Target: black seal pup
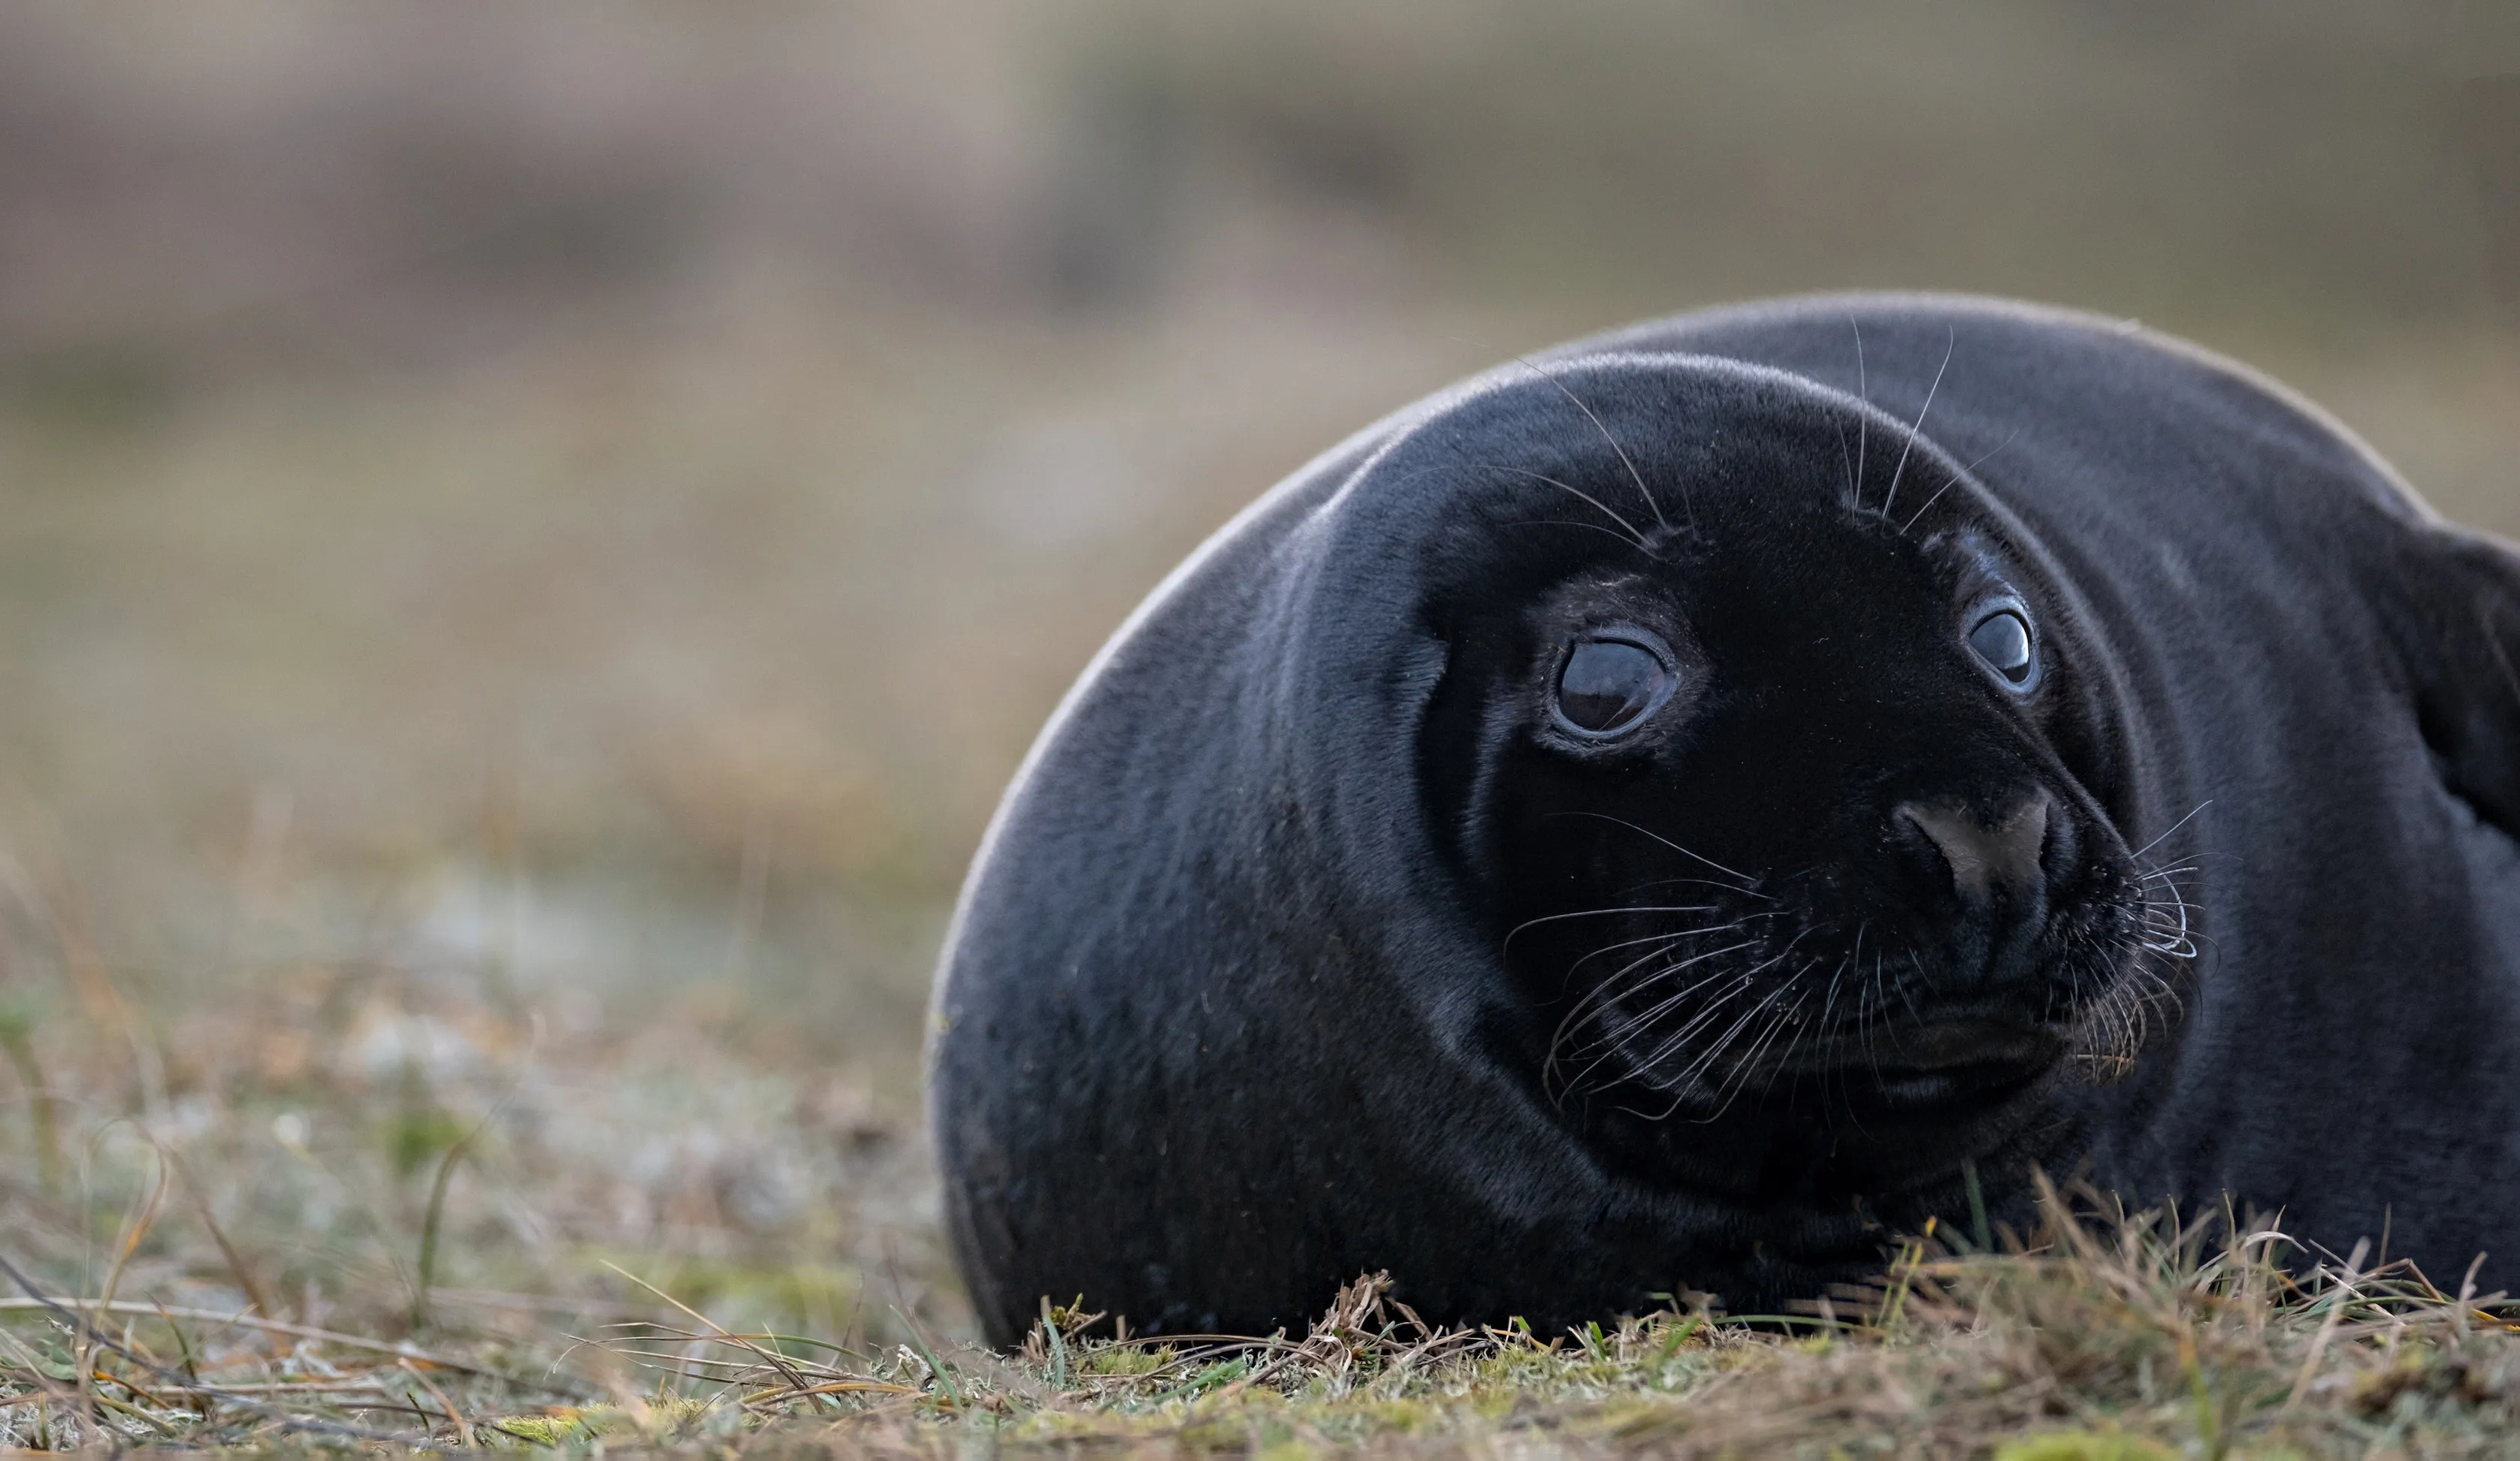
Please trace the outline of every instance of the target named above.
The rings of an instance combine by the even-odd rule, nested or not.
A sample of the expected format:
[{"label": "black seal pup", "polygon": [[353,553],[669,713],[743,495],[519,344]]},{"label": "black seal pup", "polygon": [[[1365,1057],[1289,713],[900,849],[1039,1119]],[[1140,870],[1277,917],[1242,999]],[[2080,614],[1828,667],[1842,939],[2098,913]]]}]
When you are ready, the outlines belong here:
[{"label": "black seal pup", "polygon": [[2032,1168],[2087,1170],[2135,1200],[2238,1201],[2334,1246],[2389,1229],[2392,1251],[2454,1277],[2481,1251],[2520,1260],[2520,633],[2513,554],[2438,519],[2364,447],[2310,405],[2242,369],[2127,324],[1961,297],[1806,299],[1680,316],[1508,366],[1371,426],[1258,501],[1161,585],[1074,687],[1010,790],[966,886],[935,998],[930,1099],[952,1242],[990,1338],[1012,1341],[1047,1296],[1121,1312],[1143,1330],[1262,1333],[1306,1321],[1347,1277],[1380,1268],[1429,1320],[1580,1323],[1693,1289],[1767,1310],[1878,1264],[1884,1236],[1962,1213],[1973,1173],[1999,1216],[2022,1207]]}]

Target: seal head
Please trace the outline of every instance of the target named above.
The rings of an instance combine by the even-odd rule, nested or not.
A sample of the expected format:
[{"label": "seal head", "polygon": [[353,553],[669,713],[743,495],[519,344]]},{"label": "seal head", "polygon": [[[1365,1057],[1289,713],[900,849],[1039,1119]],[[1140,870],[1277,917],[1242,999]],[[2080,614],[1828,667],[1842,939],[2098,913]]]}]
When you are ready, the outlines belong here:
[{"label": "seal head", "polygon": [[[1423,608],[1447,664],[1416,735],[1430,838],[1508,967],[1517,996],[1488,1031],[1500,1067],[1526,1074],[1594,1146],[1632,1176],[1760,1206],[1790,1199],[1830,1204],[1942,1175],[2002,1146],[2071,1056],[2085,1073],[2112,1066],[2156,977],[2145,965],[2145,888],[2104,800],[2122,779],[2096,673],[2106,663],[2034,541],[1945,455],[1859,402],[1784,376],[1704,358],[1629,356],[1501,384],[1420,426],[1374,472],[1447,471],[1485,542],[1449,534]],[[1570,428],[1535,439],[1530,421],[1571,415]]]}]

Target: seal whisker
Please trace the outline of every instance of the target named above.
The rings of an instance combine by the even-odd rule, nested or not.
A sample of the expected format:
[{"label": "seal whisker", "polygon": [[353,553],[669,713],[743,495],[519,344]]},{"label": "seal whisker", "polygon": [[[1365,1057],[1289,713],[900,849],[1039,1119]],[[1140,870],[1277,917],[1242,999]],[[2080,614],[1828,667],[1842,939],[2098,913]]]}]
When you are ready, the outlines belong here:
[{"label": "seal whisker", "polygon": [[[1668,997],[1637,1017],[1631,1024],[1630,1030],[1639,1029],[1656,1019],[1708,980],[1702,982]],[[1646,1066],[1658,1065],[1688,1035],[1690,1027],[1685,1025],[1682,1031],[1676,1033],[1639,1064]],[[1804,935],[1797,933],[1796,938],[1775,955],[1740,973],[1739,979],[1753,981],[1758,974],[1790,956],[1791,951]],[[1650,985],[1648,981],[1630,993],[1640,993]],[[1744,944],[1717,952],[1729,952],[1750,945]]]},{"label": "seal whisker", "polygon": [[[1569,1053],[1583,1058],[1582,1068],[1566,1081],[1567,1087],[1606,1088],[1621,1084],[1616,1080],[1595,1081],[1595,1075],[1605,1065],[1627,1052],[1643,1032],[1632,1028],[1595,1041],[1570,1047]],[[1706,1008],[1691,1020],[1686,1030],[1691,1035],[1722,1011],[1724,1006],[1749,987],[1749,981],[1734,975],[1733,982],[1718,994],[1708,996]],[[1656,1062],[1632,1058],[1628,1063],[1632,1076],[1648,1070]],[[1719,972],[1691,988],[1701,988],[1726,977]],[[1656,1085],[1647,1075],[1645,1084]]]},{"label": "seal whisker", "polygon": [[[1604,1051],[1615,1051],[1644,1038],[1653,1022],[1707,986],[1729,977],[1737,982],[1751,978],[1746,972],[1730,972],[1720,969],[1671,994],[1643,1012],[1624,1020],[1616,1031],[1603,1034],[1597,1042]],[[1689,1026],[1685,1024],[1672,1038],[1685,1039]],[[1679,965],[1672,970],[1656,973],[1676,972]],[[1642,1063],[1653,1063],[1651,1058]]]},{"label": "seal whisker", "polygon": [[1633,537],[1634,546],[1652,556],[1650,542],[1640,528],[1593,496],[1557,478],[1541,472],[1490,463],[1474,464],[1475,469],[1497,472],[1533,479],[1557,488],[1583,501],[1616,522]]},{"label": "seal whisker", "polygon": [[[1636,996],[1652,988],[1655,983],[1707,960],[1752,947],[1755,941],[1746,941],[1725,948],[1702,952],[1657,969],[1649,976],[1624,991],[1612,984],[1618,977],[1659,955],[1649,954],[1623,968],[1587,995],[1576,1012],[1581,1013],[1586,1005],[1605,1006],[1621,996]],[[1649,1023],[1702,985],[1702,981],[1668,997],[1628,1022],[1630,1028]],[[1744,978],[1757,971],[1745,971]],[[1710,978],[1723,977],[1720,972]]]},{"label": "seal whisker", "polygon": [[[1741,1030],[1778,996],[1782,990],[1780,985],[1760,1000],[1742,1011],[1726,1030],[1686,1068],[1666,1082],[1655,1082],[1663,1088],[1670,1089],[1689,1085],[1707,1067],[1709,1062],[1720,1056]],[[1755,983],[1746,973],[1737,982],[1740,987],[1733,995],[1744,992]]]},{"label": "seal whisker", "polygon": [[1644,551],[1649,557],[1656,557],[1647,546],[1612,529],[1596,524],[1556,519],[1522,519],[1502,524],[1506,526],[1556,526],[1581,529],[1611,536],[1623,544]]},{"label": "seal whisker", "polygon": [[[1855,508],[1862,509],[1863,484],[1866,476],[1866,458],[1868,441],[1868,411],[1858,415],[1859,434],[1856,473]],[[1853,332],[1859,376],[1859,402],[1868,407],[1868,381],[1860,326],[1851,310],[1846,317]]]},{"label": "seal whisker", "polygon": [[[1722,1011],[1723,1007],[1754,982],[1749,974],[1735,974],[1723,992],[1708,997],[1704,1007],[1663,1043],[1652,1057],[1635,1063],[1642,1067],[1651,1067]],[[1588,1078],[1641,1036],[1642,1022],[1633,1022],[1626,1028],[1597,1042],[1574,1047],[1593,1054],[1576,1080]],[[1720,970],[1672,996],[1672,1002],[1726,977]]]},{"label": "seal whisker", "polygon": [[[1849,957],[1860,981],[1863,977],[1863,966],[1861,956],[1864,940],[1868,929],[1868,919],[1859,923]],[[1877,965],[1873,984],[1877,985]]]},{"label": "seal whisker", "polygon": [[[1695,964],[1751,946],[1750,941],[1726,948],[1703,952],[1663,967],[1633,989],[1620,991],[1615,982],[1628,971],[1662,955],[1659,951],[1645,955],[1604,979],[1577,1002],[1560,1021],[1552,1038],[1551,1052],[1545,1064],[1553,1068],[1557,1050],[1563,1045],[1569,1030],[1624,993],[1633,995],[1651,987],[1652,983]],[[1724,977],[1721,971],[1672,996],[1640,1020],[1629,1022],[1632,1030],[1708,983]],[[1625,1035],[1609,1040],[1607,1051],[1615,1051]],[[1589,1043],[1574,1048],[1590,1048]]]},{"label": "seal whisker", "polygon": [[[1643,1037],[1653,1022],[1709,984],[1729,978],[1738,984],[1753,979],[1753,972],[1718,970],[1666,996],[1641,1014],[1624,1019],[1616,1030],[1603,1033],[1596,1043],[1612,1052]],[[1635,996],[1655,983],[1705,959],[1750,947],[1747,943],[1700,954],[1658,970],[1635,990],[1625,992]],[[1702,1010],[1667,1040],[1685,1039],[1688,1031],[1706,1014]],[[1721,1002],[1722,996],[1712,996],[1708,1009]]]},{"label": "seal whisker", "polygon": [[[1593,409],[1553,375],[1542,369],[1526,357],[1516,357],[1580,410],[1617,456],[1643,499],[1652,510],[1660,527],[1668,533],[1670,525],[1657,502],[1625,449],[1607,429]],[[1694,523],[1686,481],[1680,483],[1685,512],[1693,533]]]},{"label": "seal whisker", "polygon": [[1963,467],[1964,473],[1973,473],[1977,467],[2004,450],[2019,436],[2022,427],[2016,426],[2000,444],[1974,459]]},{"label": "seal whisker", "polygon": [[[1710,1000],[1706,1010],[1690,1022],[1692,1028],[1718,1014],[1724,1006],[1749,987],[1751,981],[1742,976],[1721,994]],[[1652,1115],[1627,1108],[1631,1113],[1654,1121],[1664,1120],[1673,1114],[1685,1100],[1686,1075],[1674,1084],[1680,1088],[1671,1104],[1658,1114]],[[1676,1085],[1662,1084],[1648,1078],[1642,1083],[1650,1088],[1673,1090]]]},{"label": "seal whisker", "polygon": [[[1673,877],[1652,880],[1629,885],[1619,890],[1622,894],[1639,892],[1651,888],[1682,884],[1720,888],[1731,893],[1745,893],[1749,892],[1730,883],[1704,878]],[[1782,916],[1782,914],[1771,911],[1745,916]],[[1763,897],[1763,901],[1775,902],[1762,895],[1752,895]]]},{"label": "seal whisker", "polygon": [[1658,970],[1622,992],[1616,982],[1633,970],[1678,951],[1674,947],[1687,940],[1737,931],[1739,923],[1702,930],[1688,930],[1610,945],[1580,957],[1564,971],[1563,981],[1571,981],[1583,963],[1614,950],[1653,943],[1656,947],[1599,980],[1580,999],[1574,1012],[1580,1013],[1589,1005],[1618,997],[1623,993],[1631,995],[1641,993],[1670,970],[1711,955],[1750,946],[1748,942],[1714,951],[1702,951],[1685,962]]},{"label": "seal whisker", "polygon": [[2139,848],[2136,849],[2128,855],[2131,861],[2139,860],[2154,847],[2158,845],[2213,804],[2213,799],[2209,798],[2199,804],[2187,814],[2177,820],[2171,826]]},{"label": "seal whisker", "polygon": [[1947,492],[1961,480],[1958,476],[1952,476],[1925,501],[1899,530],[1903,536],[1912,531],[1916,524]]},{"label": "seal whisker", "polygon": [[1884,519],[1888,519],[1906,462],[1917,438],[1956,347],[1956,330],[1947,331],[1947,351],[1928,390],[1915,421],[1909,429],[1908,440],[1903,448],[1891,482],[1886,490],[1880,512]]},{"label": "seal whisker", "polygon": [[1576,521],[1552,519],[1519,519],[1500,523],[1511,527],[1549,525],[1584,528],[1607,534],[1636,549],[1654,561],[1662,561],[1647,536],[1635,524],[1594,497],[1557,478],[1524,468],[1513,467],[1496,462],[1455,454],[1459,467],[1440,464],[1420,467],[1400,475],[1398,481],[1413,481],[1446,471],[1495,472],[1535,479],[1573,494],[1619,524],[1621,531]]},{"label": "seal whisker", "polygon": [[[1827,1112],[1829,1078],[1833,1073],[1837,1076],[1838,1097],[1850,1121],[1860,1132],[1864,1126],[1854,1103],[1850,1072],[1833,1065],[1822,1069],[1820,1080],[1822,1108],[1824,1118]],[[1821,1023],[1822,1030],[1834,1029],[1832,1020],[1834,1005],[1850,963],[1842,957],[1830,974]],[[1869,1027],[1859,998],[1855,1016],[1857,1046],[1869,1051]]]},{"label": "seal whisker", "polygon": [[1833,971],[1828,982],[1819,1024],[1823,1029],[1827,1028],[1833,1015],[1833,1009],[1846,966],[1842,963]]},{"label": "seal whisker", "polygon": [[1791,1009],[1778,1010],[1750,1042],[1747,1051],[1733,1060],[1717,1085],[1718,1105],[1714,1111],[1695,1120],[1695,1125],[1709,1125],[1720,1120],[1747,1087],[1767,1045],[1790,1019]]},{"label": "seal whisker", "polygon": [[[1691,932],[1684,931],[1657,935],[1607,945],[1580,956],[1565,969],[1560,978],[1559,993],[1561,996],[1584,963],[1614,951],[1650,944],[1658,946],[1608,976],[1602,983],[1616,979],[1627,971],[1665,953],[1675,945],[1691,936]],[[1588,1001],[1600,987],[1597,985],[1594,991],[1589,991],[1585,996]]]},{"label": "seal whisker", "polygon": [[[1631,1058],[1628,1076],[1659,1088],[1668,1088],[1667,1082],[1653,1074],[1720,1016],[1726,1004],[1756,984],[1747,974],[1735,974],[1722,993],[1707,997],[1704,1006],[1642,1054]],[[1600,1056],[1588,1071],[1611,1057],[1626,1052],[1651,1034],[1642,1020],[1624,1029],[1600,1046]],[[1718,974],[1692,988],[1698,988],[1725,976]]]},{"label": "seal whisker", "polygon": [[[1718,950],[1700,952],[1685,960],[1659,969],[1624,993],[1630,996],[1639,995],[1651,988],[1653,983],[1680,969],[1688,967],[1706,958],[1754,947],[1758,940],[1751,939]],[[1789,943],[1786,950],[1740,972],[1746,977],[1753,977],[1788,955],[1792,947]],[[1663,1002],[1639,1018],[1653,1018],[1668,1007],[1670,1001]]]},{"label": "seal whisker", "polygon": [[2086,1013],[2084,1046],[2074,1058],[2093,1080],[2116,1080],[2130,1070],[2146,1045],[2155,1017],[2177,1018],[2184,1009],[2174,984],[2160,972],[2139,961],[2128,970],[2126,976]]},{"label": "seal whisker", "polygon": [[[1922,1020],[1922,1013],[1916,1006],[1909,981],[1900,978],[1882,977],[1887,955],[1877,951],[1874,963],[1876,985],[1896,995],[1912,1019]],[[1912,951],[1910,954],[1912,964],[1915,965],[1921,979],[1922,975],[1921,964]]]},{"label": "seal whisker", "polygon": [[1743,1029],[1784,993],[1787,987],[1780,984],[1764,998],[1743,1012],[1711,1046],[1677,1077],[1673,1084],[1684,1086],[1694,1082],[1735,1040]]},{"label": "seal whisker", "polygon": [[1509,947],[1513,939],[1526,929],[1543,924],[1571,919],[1610,915],[1629,912],[1640,913],[1720,911],[1718,905],[1697,906],[1619,906],[1540,916],[1527,920],[1508,932],[1500,948],[1502,952]]},{"label": "seal whisker", "polygon": [[1860,488],[1856,478],[1854,463],[1844,436],[1842,421],[1832,421],[1841,455],[1841,465],[1847,478],[1850,508],[1860,507]]},{"label": "seal whisker", "polygon": [[[2185,900],[2176,875],[2192,868],[2164,868],[2138,880],[2143,896],[2137,922],[2146,932],[2138,938],[2139,947],[2157,953],[2183,959],[2195,957],[2196,947],[2191,936],[2189,913],[2202,910]],[[2160,887],[2147,886],[2157,877]]]},{"label": "seal whisker", "polygon": [[[1810,991],[1802,988],[1791,1004],[1779,1010],[1743,1054],[1733,1061],[1732,1070],[1725,1080],[1728,1085],[1737,1079],[1740,1084],[1733,1089],[1736,1097],[1739,1089],[1746,1088],[1748,1076],[1756,1071],[1766,1051],[1786,1026],[1796,1020],[1810,997]],[[1789,980],[1780,982],[1772,999],[1797,987]],[[1716,1114],[1719,1118],[1730,1103],[1730,1098]]]},{"label": "seal whisker", "polygon": [[1999,445],[1975,459],[1963,467],[1960,474],[1950,478],[1916,510],[1900,530],[1903,535],[1912,530],[1925,514],[1943,495],[1968,475],[1973,474],[1977,467],[2002,451],[2019,435],[2020,428],[2016,426]]},{"label": "seal whisker", "polygon": [[1887,1001],[1881,991],[1880,968],[1877,960],[1869,977],[1865,976],[1861,959],[1861,945],[1867,925],[1860,924],[1855,948],[1850,956],[1855,971],[1865,990],[1859,1001],[1864,1047],[1868,1066],[1876,1079],[1880,1076],[1879,1054],[1875,1040],[1878,1032],[1879,1018],[1886,1011]]},{"label": "seal whisker", "polygon": [[1770,1069],[1762,1087],[1762,1096],[1774,1089],[1777,1080],[1791,1067],[1805,1038],[1825,1027],[1819,1020],[1805,1025],[1799,1018],[1802,1009],[1810,997],[1810,989],[1805,980],[1815,966],[1813,961],[1806,960],[1804,966],[1796,971],[1793,980],[1803,985],[1804,994],[1787,1016],[1796,1025],[1795,1035]]},{"label": "seal whisker", "polygon": [[1651,987],[1654,982],[1710,958],[1750,947],[1756,940],[1745,940],[1733,945],[1712,950],[1702,950],[1655,969],[1633,987],[1622,989],[1617,982],[1632,971],[1664,956],[1673,951],[1666,949],[1649,952],[1607,975],[1583,996],[1577,1007],[1579,1012],[1588,1005],[1606,1003],[1627,995],[1636,995]]},{"label": "seal whisker", "polygon": [[1646,936],[1605,945],[1577,958],[1568,968],[1569,974],[1591,960],[1617,950],[1651,944],[1671,945],[1689,938],[1704,937],[1735,930],[1743,926],[1743,919],[1700,929],[1691,929]]},{"label": "seal whisker", "polygon": [[[1763,1056],[1778,1035],[1798,1016],[1809,996],[1807,989],[1791,1006],[1778,1013],[1746,1053],[1734,1062],[1732,1071],[1719,1089],[1722,1100],[1716,1112],[1700,1120],[1701,1125],[1720,1120],[1748,1087],[1751,1077],[1756,1074]],[[1776,1069],[1770,1068],[1768,1085],[1773,1085]]]},{"label": "seal whisker", "polygon": [[1548,813],[1549,818],[1586,817],[1610,821],[1638,832],[1671,849],[1739,880],[1741,885],[1736,891],[1750,896],[1767,897],[1755,892],[1755,879],[1635,823],[1606,814],[1584,811]]}]

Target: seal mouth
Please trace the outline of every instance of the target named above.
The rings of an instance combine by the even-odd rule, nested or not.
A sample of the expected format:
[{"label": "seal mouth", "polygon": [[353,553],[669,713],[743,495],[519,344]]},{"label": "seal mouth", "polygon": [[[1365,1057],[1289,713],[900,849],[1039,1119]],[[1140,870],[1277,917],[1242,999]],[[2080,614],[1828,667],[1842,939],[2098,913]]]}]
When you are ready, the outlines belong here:
[{"label": "seal mouth", "polygon": [[2064,1038],[2040,1027],[2002,1018],[1975,1015],[1956,1015],[1885,1030],[1881,1042],[1887,1063],[1926,1072],[1988,1064],[2051,1064],[2064,1054]]},{"label": "seal mouth", "polygon": [[1848,1100],[1898,1111],[1994,1105],[2008,1101],[2060,1066],[2072,1043],[2067,1035],[2043,1026],[1992,1015],[1958,1014],[1878,1027],[1866,1037],[1842,1036],[1796,1061],[1796,1074],[1843,1086]]}]

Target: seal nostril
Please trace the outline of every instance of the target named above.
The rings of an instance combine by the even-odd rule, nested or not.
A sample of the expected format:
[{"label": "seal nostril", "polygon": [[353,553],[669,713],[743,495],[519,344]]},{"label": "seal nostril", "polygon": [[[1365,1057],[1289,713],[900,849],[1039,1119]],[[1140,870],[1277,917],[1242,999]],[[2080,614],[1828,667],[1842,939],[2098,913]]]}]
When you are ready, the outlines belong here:
[{"label": "seal nostril", "polygon": [[2042,856],[2048,840],[2049,797],[2038,789],[1991,822],[1981,820],[1965,807],[1956,803],[1938,804],[1902,803],[1893,818],[1914,826],[1937,851],[1950,873],[1956,890],[1967,901],[1984,903],[2000,889],[2017,892],[2037,885],[2043,876]]}]

